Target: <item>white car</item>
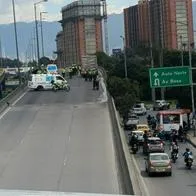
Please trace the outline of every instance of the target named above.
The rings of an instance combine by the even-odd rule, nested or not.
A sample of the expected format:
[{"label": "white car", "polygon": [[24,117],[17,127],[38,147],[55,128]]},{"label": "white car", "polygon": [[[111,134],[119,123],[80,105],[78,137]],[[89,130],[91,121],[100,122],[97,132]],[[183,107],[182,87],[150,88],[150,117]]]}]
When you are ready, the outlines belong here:
[{"label": "white car", "polygon": [[170,103],[169,103],[164,100],[156,100],[156,101],[153,106],[153,109],[154,111],[159,110],[166,110],[170,108]]},{"label": "white car", "polygon": [[147,110],[144,103],[138,103],[134,105],[133,109],[133,113],[137,115],[146,115],[147,111]]},{"label": "white car", "polygon": [[126,130],[130,130],[135,128],[137,124],[138,126],[139,122],[139,117],[137,115],[133,114],[131,115],[129,115],[128,120],[125,122],[124,127]]}]

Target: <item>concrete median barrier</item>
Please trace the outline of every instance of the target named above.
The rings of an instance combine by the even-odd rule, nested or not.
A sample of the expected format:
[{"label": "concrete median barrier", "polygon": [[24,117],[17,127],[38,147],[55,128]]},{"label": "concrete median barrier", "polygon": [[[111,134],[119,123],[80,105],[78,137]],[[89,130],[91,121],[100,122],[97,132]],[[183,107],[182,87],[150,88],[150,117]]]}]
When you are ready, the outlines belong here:
[{"label": "concrete median barrier", "polygon": [[23,93],[27,90],[27,86],[26,85],[22,85],[18,87],[7,95],[7,96],[0,100],[0,113],[2,112],[11,105],[12,105],[12,102],[13,104],[15,100]]},{"label": "concrete median barrier", "polygon": [[[116,154],[117,164],[118,168],[119,184],[122,191],[121,195],[122,194],[128,195],[149,196],[148,190],[145,184],[144,180],[141,175],[140,169],[134,157],[130,152],[126,137],[123,129],[121,123],[120,116],[116,108],[113,98],[108,93],[107,98],[108,96],[108,105],[111,119],[113,128],[113,132],[114,142]],[[107,77],[107,74],[103,68],[100,68],[101,75],[102,75],[105,81],[106,81]]]}]

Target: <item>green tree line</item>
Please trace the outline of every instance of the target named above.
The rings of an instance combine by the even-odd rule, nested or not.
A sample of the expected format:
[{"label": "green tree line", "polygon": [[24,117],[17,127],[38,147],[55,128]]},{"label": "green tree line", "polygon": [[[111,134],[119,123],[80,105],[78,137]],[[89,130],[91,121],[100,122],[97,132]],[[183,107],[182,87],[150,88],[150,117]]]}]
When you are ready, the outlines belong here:
[{"label": "green tree line", "polygon": [[[135,102],[140,101],[152,101],[151,96],[151,91],[149,77],[149,70],[151,62],[149,51],[149,48],[139,47],[134,50],[126,49],[127,61],[127,68],[128,78],[125,80],[124,57],[123,53],[119,54],[116,56],[109,56],[102,52],[98,52],[97,57],[98,65],[103,67],[107,73],[107,86],[110,93],[114,98],[118,109],[123,116],[131,108]],[[153,49],[153,58],[155,67],[160,67],[160,59],[162,56],[163,62],[163,66],[165,67],[182,66],[182,52],[177,50],[162,50],[162,55],[160,57],[161,51]],[[186,87],[180,87],[166,88],[165,93],[165,99],[173,99],[177,100],[182,108],[191,108],[191,99],[190,86]],[[184,66],[189,66],[189,54],[186,50],[183,53],[183,62]],[[192,55],[192,63],[193,67],[196,67],[196,54],[193,50]],[[156,99],[161,99],[160,89],[156,89]],[[193,71],[193,80],[195,83],[196,77],[196,72]],[[196,90],[195,86],[193,90]]]}]

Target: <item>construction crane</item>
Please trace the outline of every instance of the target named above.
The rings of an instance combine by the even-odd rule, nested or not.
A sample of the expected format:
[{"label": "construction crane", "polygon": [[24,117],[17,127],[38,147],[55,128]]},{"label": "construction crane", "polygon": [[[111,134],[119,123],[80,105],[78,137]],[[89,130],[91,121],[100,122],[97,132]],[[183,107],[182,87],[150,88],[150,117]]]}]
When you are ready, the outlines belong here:
[{"label": "construction crane", "polygon": [[102,4],[103,14],[104,24],[104,28],[105,42],[105,50],[106,54],[110,55],[109,54],[109,46],[108,33],[107,18],[107,5],[106,0],[100,0]]}]

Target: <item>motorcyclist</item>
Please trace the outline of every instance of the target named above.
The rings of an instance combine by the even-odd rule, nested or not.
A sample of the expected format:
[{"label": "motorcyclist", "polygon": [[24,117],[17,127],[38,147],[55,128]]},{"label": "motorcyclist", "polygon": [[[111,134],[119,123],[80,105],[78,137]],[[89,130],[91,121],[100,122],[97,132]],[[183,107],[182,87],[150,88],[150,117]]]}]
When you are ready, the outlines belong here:
[{"label": "motorcyclist", "polygon": [[151,118],[152,118],[150,114],[147,116],[147,121],[150,126],[151,123]]},{"label": "motorcyclist", "polygon": [[177,132],[174,128],[172,131],[171,138],[172,143],[173,142],[177,142],[178,134],[177,136]]},{"label": "motorcyclist", "polygon": [[143,135],[144,143],[147,143],[148,135],[147,131],[145,131]]},{"label": "motorcyclist", "polygon": [[155,130],[156,129],[156,125],[157,123],[155,118],[154,115],[151,119],[152,129]]},{"label": "motorcyclist", "polygon": [[186,150],[183,155],[184,157],[184,162],[187,163],[189,156],[190,155],[192,155],[192,153],[189,148],[186,148]]},{"label": "motorcyclist", "polygon": [[136,144],[138,145],[138,138],[136,134],[137,133],[133,133],[131,137],[130,143],[133,149],[135,143]]},{"label": "motorcyclist", "polygon": [[184,127],[180,126],[178,132],[179,139],[180,139],[182,143],[183,140],[183,135],[184,133],[183,128]]},{"label": "motorcyclist", "polygon": [[175,152],[177,155],[177,157],[178,159],[179,147],[177,143],[178,142],[172,142],[171,145],[171,149],[170,147],[171,153],[171,158]]}]

